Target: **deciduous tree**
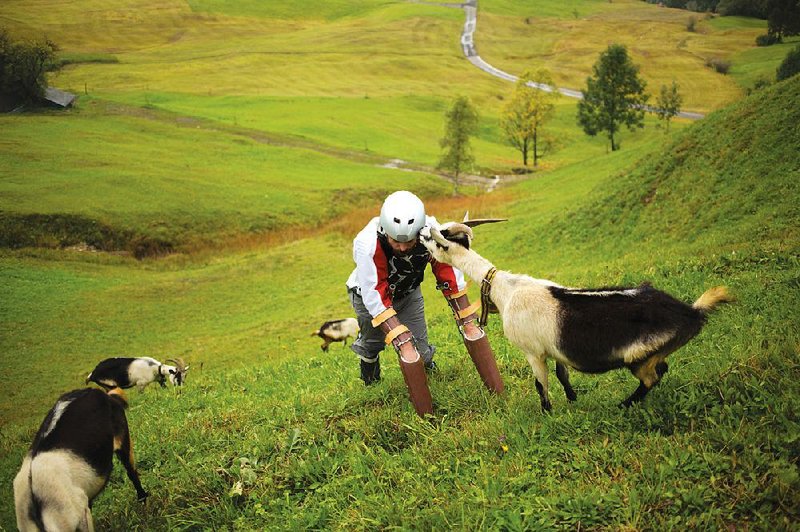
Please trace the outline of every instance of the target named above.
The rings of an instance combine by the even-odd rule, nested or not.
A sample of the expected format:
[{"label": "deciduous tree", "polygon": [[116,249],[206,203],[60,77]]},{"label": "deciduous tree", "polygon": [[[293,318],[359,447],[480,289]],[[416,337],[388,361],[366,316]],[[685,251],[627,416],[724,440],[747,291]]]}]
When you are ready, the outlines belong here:
[{"label": "deciduous tree", "polygon": [[[508,102],[503,111],[501,126],[509,143],[522,153],[524,167],[528,164],[529,153],[533,158],[534,167],[538,165],[538,161],[541,156],[541,130],[543,125],[553,114],[556,100],[560,95],[554,88],[554,84],[550,73],[546,70],[540,70],[533,74],[526,72],[518,80],[513,98]],[[544,85],[553,90],[543,90]]]},{"label": "deciduous tree", "polygon": [[682,97],[679,92],[677,83],[673,79],[671,86],[662,85],[657,100],[657,106],[656,113],[658,117],[666,123],[666,130],[669,131],[670,123],[671,119],[680,112],[682,103]]},{"label": "deciduous tree", "polygon": [[584,97],[578,104],[578,122],[587,134],[593,136],[601,132],[606,132],[613,152],[620,148],[615,136],[624,124],[630,130],[643,127],[645,107],[648,98],[644,91],[646,84],[639,76],[639,70],[629,58],[625,46],[618,44],[612,44],[601,55],[598,61],[593,67],[593,76],[587,78],[587,86],[584,92]]},{"label": "deciduous tree", "polygon": [[767,9],[768,34],[776,36],[779,41],[784,37],[797,35],[800,34],[800,3],[796,0],[768,0]]},{"label": "deciduous tree", "polygon": [[477,130],[479,118],[478,113],[468,98],[464,96],[458,96],[445,114],[445,131],[444,136],[439,142],[444,151],[438,164],[438,168],[450,171],[454,178],[454,194],[458,193],[459,178],[462,172],[474,165],[474,158],[470,142],[470,138]]},{"label": "deciduous tree", "polygon": [[47,87],[46,72],[53,68],[53,61],[57,48],[55,44],[48,40],[26,42],[22,41],[18,42],[13,41],[4,29],[0,29],[0,93],[5,93],[26,103],[34,102],[42,97]]}]

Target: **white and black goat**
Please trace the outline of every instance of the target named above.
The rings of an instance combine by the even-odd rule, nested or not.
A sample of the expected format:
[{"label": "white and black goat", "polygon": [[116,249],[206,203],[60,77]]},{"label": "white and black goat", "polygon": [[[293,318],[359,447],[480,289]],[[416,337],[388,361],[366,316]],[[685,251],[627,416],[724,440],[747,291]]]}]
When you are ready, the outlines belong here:
[{"label": "white and black goat", "polygon": [[174,365],[163,364],[154,358],[146,357],[133,358],[125,357],[116,357],[102,360],[87,377],[86,382],[93,382],[107,390],[117,387],[125,389],[136,386],[140,392],[150,383],[157,382],[164,388],[167,376],[173,386],[182,386],[189,368],[181,358],[174,359],[167,359],[166,362],[173,362]]},{"label": "white and black goat", "polygon": [[348,337],[356,338],[359,332],[358,321],[354,318],[344,318],[346,319],[334,320],[325,322],[320,328],[311,334],[311,336],[318,336],[323,339],[323,343],[321,347],[323,351],[327,352],[330,344],[333,342],[337,342],[341,341],[346,346]]},{"label": "white and black goat", "polygon": [[706,322],[707,315],[718,305],[732,300],[725,287],[715,287],[708,290],[691,306],[647,284],[629,288],[618,287],[589,289],[567,288],[548,281],[496,269],[491,263],[471,249],[472,232],[469,226],[484,222],[476,220],[462,223],[449,223],[436,227],[424,227],[420,234],[421,240],[435,260],[453,265],[488,290],[487,294],[501,315],[504,332],[509,341],[523,351],[533,370],[543,410],[550,410],[547,358],[556,359],[556,374],[570,402],[577,397],[569,382],[568,366],[587,373],[600,373],[623,367],[628,368],[640,381],[640,385],[621,405],[628,406],[642,399],[659,381],[668,368],[665,358],[698,334]]},{"label": "white and black goat", "polygon": [[96,388],[87,388],[69,392],[61,396],[43,421],[14,481],[14,495],[18,528],[22,531],[56,531],[93,530],[91,507],[92,501],[105,487],[113,467],[113,455],[117,454],[136,490],[138,499],[142,501],[149,495],[142,487],[134,462],[132,446],[125,410],[127,402],[121,389],[117,388],[106,393]]}]

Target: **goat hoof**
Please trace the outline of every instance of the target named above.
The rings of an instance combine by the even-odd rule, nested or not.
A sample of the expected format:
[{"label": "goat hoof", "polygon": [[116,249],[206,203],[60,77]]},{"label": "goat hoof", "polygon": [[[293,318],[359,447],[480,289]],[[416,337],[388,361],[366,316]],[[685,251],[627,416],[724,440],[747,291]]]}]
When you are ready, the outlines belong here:
[{"label": "goat hoof", "polygon": [[144,491],[141,493],[137,494],[137,498],[139,502],[145,502],[148,497],[149,497],[149,493]]},{"label": "goat hoof", "polygon": [[566,396],[568,400],[568,401],[573,402],[576,400],[577,400],[577,394],[573,391],[569,392],[567,392]]}]

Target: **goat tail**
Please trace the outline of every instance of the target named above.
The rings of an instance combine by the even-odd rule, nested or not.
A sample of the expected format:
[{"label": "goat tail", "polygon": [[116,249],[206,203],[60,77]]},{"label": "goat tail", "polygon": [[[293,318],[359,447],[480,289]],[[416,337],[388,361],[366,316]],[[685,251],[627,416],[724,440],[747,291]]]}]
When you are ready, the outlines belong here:
[{"label": "goat tail", "polygon": [[320,332],[319,328],[318,330],[317,330],[310,335],[311,337],[318,336]]},{"label": "goat tail", "polygon": [[92,381],[92,377],[93,373],[91,373],[87,375],[85,382],[85,384],[87,384]]},{"label": "goat tail", "polygon": [[714,310],[719,304],[732,302],[736,299],[730,294],[725,286],[717,286],[709,289],[705,292],[697,299],[692,306],[705,314],[707,314]]}]

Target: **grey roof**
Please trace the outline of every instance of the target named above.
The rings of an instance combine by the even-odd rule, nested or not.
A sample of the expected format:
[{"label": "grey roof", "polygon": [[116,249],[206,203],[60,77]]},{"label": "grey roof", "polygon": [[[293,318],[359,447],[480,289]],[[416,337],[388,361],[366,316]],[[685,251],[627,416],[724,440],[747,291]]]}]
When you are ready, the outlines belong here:
[{"label": "grey roof", "polygon": [[44,99],[57,105],[63,107],[68,107],[74,102],[76,95],[68,92],[53,88],[46,88]]}]

